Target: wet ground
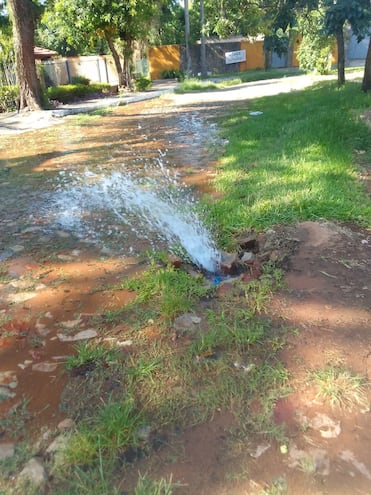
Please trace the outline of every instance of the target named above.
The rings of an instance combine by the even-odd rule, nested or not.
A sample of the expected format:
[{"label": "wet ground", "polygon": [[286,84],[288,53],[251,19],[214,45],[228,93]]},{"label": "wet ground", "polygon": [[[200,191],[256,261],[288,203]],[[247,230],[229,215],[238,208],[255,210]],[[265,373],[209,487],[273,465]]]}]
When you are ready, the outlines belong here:
[{"label": "wet ground", "polygon": [[[214,161],[223,144],[218,138],[215,118],[224,110],[219,102],[187,101],[170,96],[116,110],[104,117],[73,118],[60,125],[18,135],[0,136],[1,157],[0,180],[0,393],[0,413],[4,418],[12,409],[17,411],[19,421],[0,432],[1,443],[57,424],[65,416],[60,406],[66,378],[64,363],[79,338],[93,337],[99,328],[94,317],[99,312],[118,309],[132,295],[125,291],[96,291],[142,269],[142,259],[134,255],[152,246],[150,241],[138,238],[130,229],[125,229],[113,218],[108,231],[100,226],[98,218],[89,220],[100,232],[99,239],[69,231],[54,223],[48,202],[62,171],[121,167],[122,163],[134,169],[162,161],[196,191],[213,193],[208,180],[214,175]],[[330,407],[318,397],[307,371],[318,367],[339,366],[371,379],[371,263],[371,232],[351,226],[306,222],[297,226],[274,229],[264,240],[273,256],[286,255],[286,288],[274,298],[270,318],[299,329],[298,335],[291,338],[281,356],[292,376],[293,392],[275,407],[276,422],[286,424],[289,441],[283,446],[253,436],[241,445],[230,444],[228,433],[234,421],[230,414],[218,414],[210,423],[196,427],[184,435],[169,439],[170,446],[161,450],[155,458],[135,466],[135,471],[148,472],[158,477],[173,475],[173,480],[185,484],[174,493],[194,495],[257,494],[269,489],[271,494],[347,495],[371,493],[370,425],[371,419],[369,404],[360,404],[350,410]],[[119,339],[125,340],[125,325],[118,329]]]}]

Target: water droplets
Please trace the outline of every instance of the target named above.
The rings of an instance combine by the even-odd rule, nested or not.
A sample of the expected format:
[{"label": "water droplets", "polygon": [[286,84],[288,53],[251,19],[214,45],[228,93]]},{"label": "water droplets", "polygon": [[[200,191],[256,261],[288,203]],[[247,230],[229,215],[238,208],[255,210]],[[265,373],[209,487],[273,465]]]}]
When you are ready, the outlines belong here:
[{"label": "water droplets", "polygon": [[110,171],[103,168],[95,170],[86,169],[83,173],[61,171],[55,190],[49,201],[48,211],[52,212],[53,220],[59,227],[71,231],[83,238],[87,236],[98,242],[104,237],[120,236],[125,238],[125,229],[134,233],[137,237],[147,239],[154,248],[158,243],[156,239],[164,240],[171,250],[181,250],[198,266],[210,272],[216,272],[220,263],[220,254],[210,232],[202,220],[199,206],[188,188],[177,180],[177,176],[164,163],[165,152],[160,152],[158,157],[135,172],[128,170],[125,165]]}]

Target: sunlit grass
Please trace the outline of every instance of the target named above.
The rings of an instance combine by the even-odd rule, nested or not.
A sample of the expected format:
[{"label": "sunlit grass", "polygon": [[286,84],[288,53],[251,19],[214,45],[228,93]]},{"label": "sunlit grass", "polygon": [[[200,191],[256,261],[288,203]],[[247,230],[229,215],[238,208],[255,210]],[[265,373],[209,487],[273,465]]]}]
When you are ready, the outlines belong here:
[{"label": "sunlit grass", "polygon": [[310,380],[315,386],[317,390],[317,398],[321,399],[334,408],[338,407],[347,410],[351,410],[356,407],[365,408],[369,408],[369,402],[367,394],[367,388],[364,380],[358,375],[353,374],[350,370],[330,366],[325,369],[321,369],[315,370],[309,374]]},{"label": "sunlit grass", "polygon": [[[210,205],[213,219],[220,226],[221,238],[224,243],[234,233],[247,228],[264,229],[276,224],[310,219],[314,220],[323,218],[344,221],[354,221],[367,226],[371,225],[371,204],[364,187],[357,179],[358,170],[353,157],[354,150],[359,149],[371,154],[371,131],[357,116],[356,109],[361,110],[371,105],[371,96],[362,94],[358,84],[350,83],[342,90],[336,90],[332,83],[323,83],[304,91],[260,99],[249,105],[236,105],[228,118],[222,122],[224,136],[228,141],[214,184],[224,194],[221,200]],[[252,110],[263,111],[262,115],[250,116]]]}]

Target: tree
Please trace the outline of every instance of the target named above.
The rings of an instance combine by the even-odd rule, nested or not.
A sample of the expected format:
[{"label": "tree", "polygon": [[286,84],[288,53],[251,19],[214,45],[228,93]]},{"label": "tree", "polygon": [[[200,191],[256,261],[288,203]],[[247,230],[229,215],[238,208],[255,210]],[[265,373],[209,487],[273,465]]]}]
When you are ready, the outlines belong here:
[{"label": "tree", "polygon": [[32,110],[36,110],[41,109],[42,94],[40,84],[37,76],[34,53],[34,40],[35,18],[36,12],[34,3],[30,0],[8,0],[8,5],[10,9],[13,31],[13,40],[15,52],[17,81],[19,94],[19,109],[27,107]]},{"label": "tree", "polygon": [[[98,1],[88,0],[57,0],[54,9],[54,14],[68,43],[74,46],[91,46],[99,38],[104,38],[111,52],[118,76],[119,85],[129,87],[131,82],[130,67],[135,41],[149,37],[151,33],[151,26],[159,15],[160,0],[102,0]],[[122,55],[123,63],[119,56]]]},{"label": "tree", "polygon": [[365,66],[364,75],[362,85],[362,90],[365,92],[371,90],[371,37],[370,37],[368,49]]},{"label": "tree", "polygon": [[328,35],[335,35],[338,49],[338,86],[345,84],[345,57],[344,34],[344,26],[347,21],[351,27],[353,32],[357,37],[358,41],[362,40],[366,35],[369,29],[371,21],[371,11],[370,0],[323,0],[323,4],[325,9],[324,30]]}]

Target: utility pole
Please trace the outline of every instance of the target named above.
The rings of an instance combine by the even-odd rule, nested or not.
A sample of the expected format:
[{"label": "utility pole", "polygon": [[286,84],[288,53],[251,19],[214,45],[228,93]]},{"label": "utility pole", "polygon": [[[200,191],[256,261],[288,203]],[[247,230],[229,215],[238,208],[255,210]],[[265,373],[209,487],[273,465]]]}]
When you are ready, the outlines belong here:
[{"label": "utility pole", "polygon": [[188,0],[184,0],[184,4],[185,26],[185,33],[186,55],[186,73],[187,77],[191,77],[192,67],[190,48],[190,29],[189,8],[189,2]]},{"label": "utility pole", "polygon": [[206,47],[205,26],[205,19],[204,4],[204,0],[200,0],[200,5],[201,37],[201,47],[200,52],[201,70],[201,74],[202,78],[207,76],[206,61]]}]

